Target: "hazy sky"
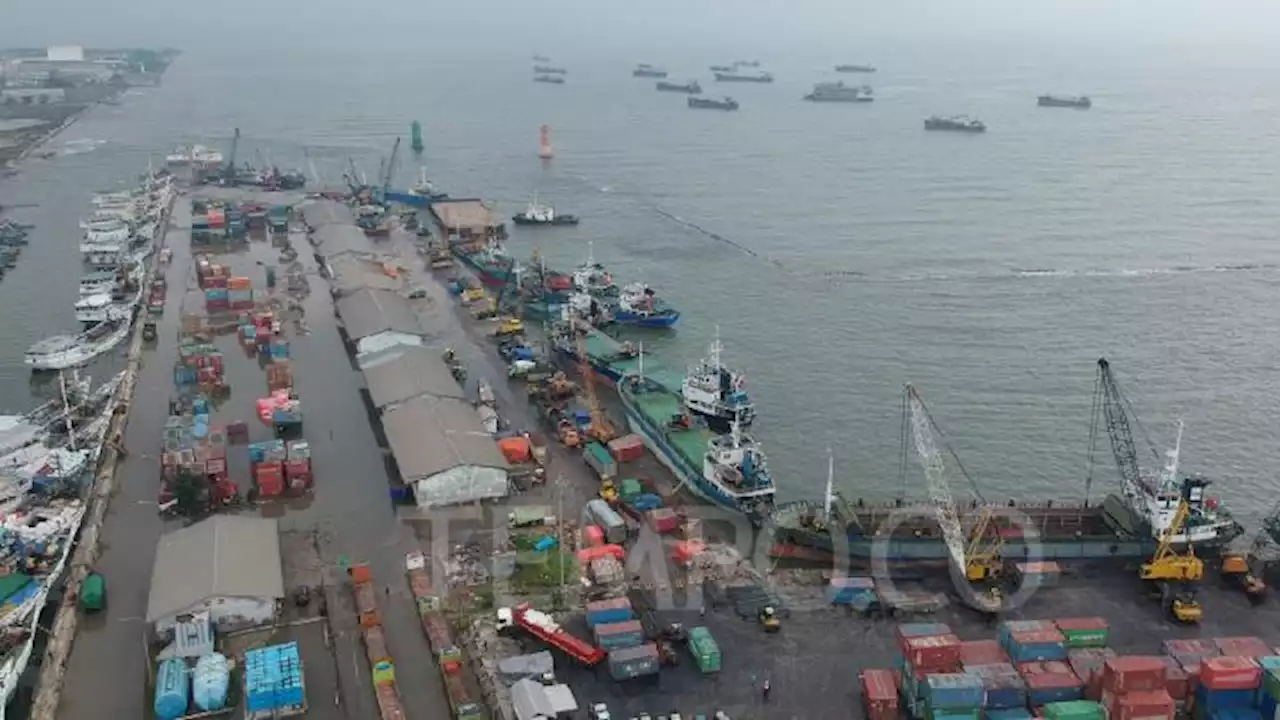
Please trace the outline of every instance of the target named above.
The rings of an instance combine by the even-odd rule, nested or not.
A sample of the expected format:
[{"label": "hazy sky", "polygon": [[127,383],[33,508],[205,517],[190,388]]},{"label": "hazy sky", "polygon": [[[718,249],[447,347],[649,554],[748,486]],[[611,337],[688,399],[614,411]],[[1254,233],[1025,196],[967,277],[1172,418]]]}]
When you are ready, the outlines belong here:
[{"label": "hazy sky", "polygon": [[624,48],[661,43],[696,45],[701,39],[732,40],[775,51],[808,43],[830,46],[856,45],[868,38],[921,38],[1023,42],[1054,40],[1070,44],[1200,45],[1249,50],[1280,42],[1280,2],[1273,0],[905,0],[870,2],[863,0],[571,0],[376,0],[364,3],[328,0],[221,0],[205,3],[175,0],[0,0],[0,45],[40,46],[55,43],[95,45],[166,44],[192,49],[225,47],[245,50],[258,42],[274,41],[283,46],[315,45],[353,49],[466,41],[470,45],[545,38],[549,44]]}]

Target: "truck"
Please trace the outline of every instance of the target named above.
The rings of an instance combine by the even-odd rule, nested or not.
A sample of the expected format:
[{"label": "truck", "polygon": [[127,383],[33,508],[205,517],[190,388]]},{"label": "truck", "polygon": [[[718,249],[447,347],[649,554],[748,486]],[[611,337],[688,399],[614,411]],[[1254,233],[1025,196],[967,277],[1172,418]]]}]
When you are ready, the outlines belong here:
[{"label": "truck", "polygon": [[626,540],[628,531],[626,523],[619,514],[602,499],[597,498],[588,502],[586,507],[590,516],[603,528],[607,542],[615,544],[623,544]]},{"label": "truck", "polygon": [[601,478],[612,478],[617,476],[618,470],[617,463],[605,445],[595,441],[586,443],[583,454],[585,462],[596,471]]},{"label": "truck", "polygon": [[501,631],[514,627],[518,627],[536,638],[561,651],[584,666],[590,667],[598,664],[605,659],[605,653],[597,647],[571,634],[562,627],[549,615],[533,608],[527,603],[514,608],[500,608],[497,612],[497,629]]},{"label": "truck", "polygon": [[472,700],[471,695],[467,690],[461,674],[455,673],[445,673],[444,680],[446,692],[454,720],[482,720],[484,712],[481,706]]},{"label": "truck", "polygon": [[442,652],[455,647],[448,622],[440,612],[428,612],[421,616],[423,629],[433,652],[439,656]]},{"label": "truck", "polygon": [[420,552],[412,552],[406,555],[406,576],[420,616],[439,609],[439,599],[431,593],[431,582],[426,557]]},{"label": "truck", "polygon": [[377,594],[372,581],[371,572],[366,564],[352,566],[350,572],[353,584],[353,592],[356,603],[356,608],[360,618],[360,624],[364,626],[380,624],[380,619],[377,613]]},{"label": "truck", "polygon": [[371,666],[373,666],[382,661],[390,659],[390,655],[386,641],[385,632],[380,624],[361,628],[361,634],[366,650],[366,654]]},{"label": "truck", "polygon": [[271,232],[280,233],[285,233],[288,229],[289,207],[285,205],[275,205],[270,208],[267,213],[267,223]]},{"label": "truck", "polygon": [[406,717],[395,683],[375,685],[375,692],[381,720],[405,720]]}]

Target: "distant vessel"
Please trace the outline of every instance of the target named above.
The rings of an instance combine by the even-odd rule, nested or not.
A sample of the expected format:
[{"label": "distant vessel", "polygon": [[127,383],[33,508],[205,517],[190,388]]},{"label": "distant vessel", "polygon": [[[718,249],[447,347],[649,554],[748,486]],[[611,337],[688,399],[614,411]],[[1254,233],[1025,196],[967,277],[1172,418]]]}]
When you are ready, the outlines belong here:
[{"label": "distant vessel", "polygon": [[876,68],[874,66],[853,64],[844,64],[835,66],[835,71],[843,73],[871,73],[876,72]]},{"label": "distant vessel", "polygon": [[639,64],[633,71],[632,75],[636,77],[655,78],[665,78],[669,75],[664,69],[646,64]]},{"label": "distant vessel", "polygon": [[739,105],[732,97],[725,97],[719,100],[711,98],[688,97],[687,100],[688,107],[698,109],[714,109],[730,111],[735,111],[739,109]]},{"label": "distant vessel", "polygon": [[734,67],[748,67],[755,68],[760,66],[760,62],[757,60],[748,61],[742,60],[738,60],[733,63]]},{"label": "distant vessel", "polygon": [[575,225],[579,224],[579,219],[573,215],[557,213],[552,206],[540,204],[535,197],[529,204],[524,212],[513,216],[512,221],[518,225]]},{"label": "distant vessel", "polygon": [[567,70],[564,68],[546,65],[534,65],[533,72],[541,74],[549,74],[562,75],[567,74]]},{"label": "distant vessel", "polygon": [[727,72],[715,72],[715,78],[717,82],[743,82],[766,83],[771,83],[775,80],[769,72],[753,73],[741,73],[734,71]]},{"label": "distant vessel", "polygon": [[854,86],[846,85],[842,82],[825,82],[816,84],[811,92],[804,96],[805,100],[816,102],[871,102],[875,99],[869,86]]},{"label": "distant vessel", "polygon": [[681,385],[681,395],[689,410],[702,418],[713,431],[720,433],[729,433],[735,420],[743,429],[749,427],[755,418],[755,409],[745,389],[745,375],[723,365],[721,361],[721,347],[718,330],[710,347],[708,357],[689,369]]},{"label": "distant vessel", "polygon": [[679,92],[690,94],[701,94],[702,89],[696,80],[683,84],[664,81],[660,81],[655,84],[658,91]]},{"label": "distant vessel", "polygon": [[533,82],[552,84],[565,84],[565,79],[560,75],[540,74],[533,77]]},{"label": "distant vessel", "polygon": [[543,63],[548,63],[552,60],[548,57],[540,55],[535,55],[531,58],[534,62]]},{"label": "distant vessel", "polygon": [[735,69],[735,67],[731,65],[711,65],[710,70],[714,72],[733,72]]},{"label": "distant vessel", "polygon": [[1091,101],[1089,97],[1085,96],[1065,96],[1043,95],[1038,97],[1038,105],[1042,107],[1059,107],[1083,109],[1089,109],[1091,106]]},{"label": "distant vessel", "polygon": [[950,131],[974,133],[982,133],[986,131],[986,125],[979,120],[962,115],[946,117],[933,116],[924,120],[924,129],[931,131]]},{"label": "distant vessel", "polygon": [[679,311],[665,304],[652,288],[642,283],[634,283],[623,287],[619,294],[616,305],[611,310],[612,321],[617,324],[643,327],[664,328],[673,326],[680,318]]}]

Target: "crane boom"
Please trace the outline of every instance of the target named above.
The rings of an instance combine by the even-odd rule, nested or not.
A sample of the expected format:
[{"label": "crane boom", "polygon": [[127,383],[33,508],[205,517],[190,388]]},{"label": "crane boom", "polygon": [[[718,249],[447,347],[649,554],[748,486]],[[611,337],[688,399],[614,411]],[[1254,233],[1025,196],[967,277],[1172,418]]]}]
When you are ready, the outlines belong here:
[{"label": "crane boom", "polygon": [[401,137],[396,137],[391,153],[387,161],[384,174],[380,179],[381,188],[384,196],[390,188],[393,177],[397,166],[398,156],[401,141]]},{"label": "crane boom", "polygon": [[1141,486],[1141,471],[1138,459],[1138,453],[1129,419],[1125,409],[1126,401],[1105,358],[1100,358],[1097,363],[1098,371],[1095,391],[1093,424],[1095,437],[1091,439],[1091,449],[1095,442],[1099,417],[1104,423],[1114,457],[1126,492],[1133,493]]},{"label": "crane boom", "polygon": [[910,413],[910,420],[913,439],[924,469],[928,491],[951,558],[957,569],[967,575],[965,541],[956,509],[945,475],[945,464],[934,440],[934,426],[921,398],[915,388],[908,385],[906,390]]}]

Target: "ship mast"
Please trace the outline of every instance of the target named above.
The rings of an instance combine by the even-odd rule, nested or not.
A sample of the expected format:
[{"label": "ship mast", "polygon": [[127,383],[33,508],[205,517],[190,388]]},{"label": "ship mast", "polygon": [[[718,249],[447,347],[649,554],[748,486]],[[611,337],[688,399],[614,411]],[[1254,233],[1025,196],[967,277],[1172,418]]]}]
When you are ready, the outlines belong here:
[{"label": "ship mast", "polygon": [[828,474],[824,497],[824,519],[829,521],[830,517],[833,500],[834,464],[834,460],[832,450],[828,447]]},{"label": "ship mast", "polygon": [[63,406],[63,411],[64,421],[68,436],[68,443],[70,448],[73,452],[77,450],[73,422],[71,415],[71,409],[67,394],[67,388],[65,372],[59,372],[59,378],[60,394]]},{"label": "ship mast", "polygon": [[722,346],[720,340],[720,329],[718,323],[715,327],[715,332],[714,337],[709,349],[709,362],[712,368],[717,371],[721,369],[721,356]]}]

